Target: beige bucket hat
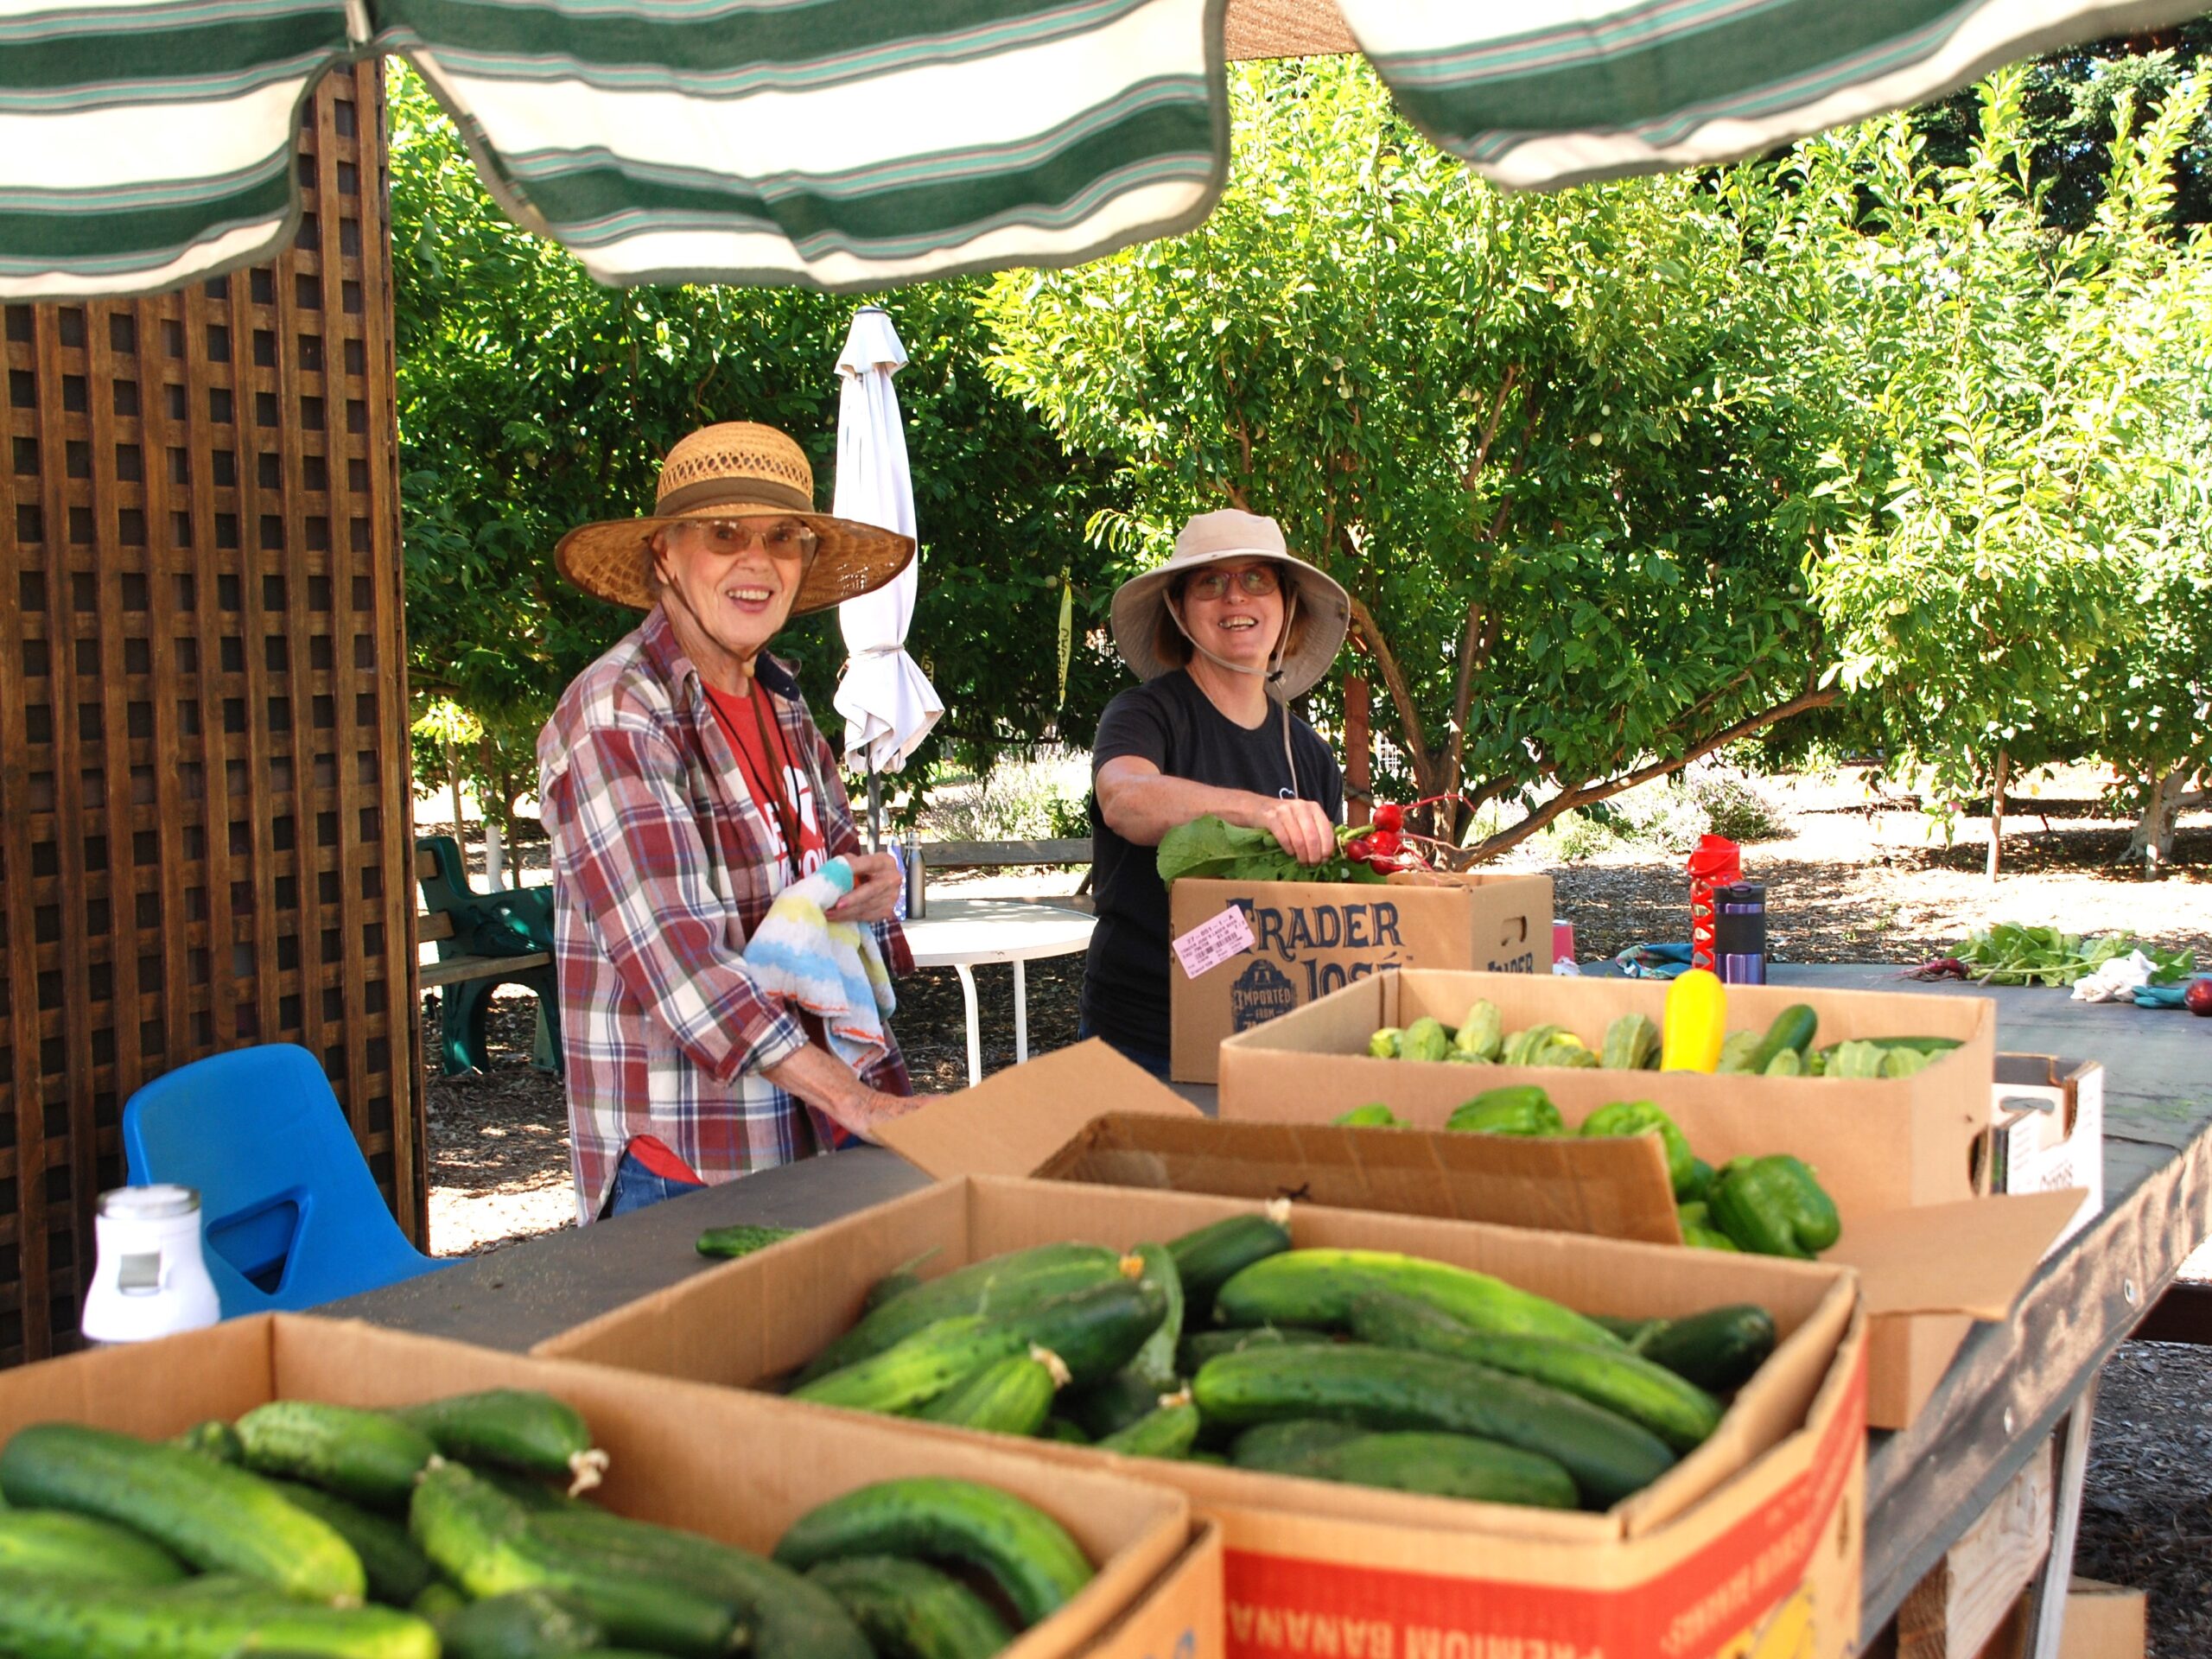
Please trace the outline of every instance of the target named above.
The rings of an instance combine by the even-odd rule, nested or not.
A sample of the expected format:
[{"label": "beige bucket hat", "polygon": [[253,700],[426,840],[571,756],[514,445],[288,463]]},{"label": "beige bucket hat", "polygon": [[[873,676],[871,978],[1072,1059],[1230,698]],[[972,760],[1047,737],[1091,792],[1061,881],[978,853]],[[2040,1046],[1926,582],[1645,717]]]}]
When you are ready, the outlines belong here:
[{"label": "beige bucket hat", "polygon": [[1272,518],[1230,508],[1200,515],[1186,523],[1166,565],[1126,582],[1116,591],[1110,610],[1116,649],[1141,680],[1150,681],[1179,666],[1160,658],[1154,645],[1160,619],[1170,611],[1168,591],[1180,578],[1209,564],[1230,560],[1269,559],[1283,566],[1287,597],[1285,637],[1297,613],[1308,620],[1298,647],[1274,664],[1269,676],[1269,690],[1286,701],[1301,694],[1325,677],[1349,632],[1351,600],[1344,588],[1321,570],[1290,554],[1280,525]]},{"label": "beige bucket hat", "polygon": [[804,523],[819,538],[790,613],[795,615],[825,608],[881,587],[902,571],[915,553],[914,541],[892,531],[815,512],[811,467],[796,442],[776,429],[750,422],[710,425],[680,440],[663,462],[652,516],[588,524],[567,532],[556,545],[554,559],[563,577],[595,597],[641,611],[652,607],[650,538],[658,528],[683,519],[720,518],[756,514],[786,514]]}]

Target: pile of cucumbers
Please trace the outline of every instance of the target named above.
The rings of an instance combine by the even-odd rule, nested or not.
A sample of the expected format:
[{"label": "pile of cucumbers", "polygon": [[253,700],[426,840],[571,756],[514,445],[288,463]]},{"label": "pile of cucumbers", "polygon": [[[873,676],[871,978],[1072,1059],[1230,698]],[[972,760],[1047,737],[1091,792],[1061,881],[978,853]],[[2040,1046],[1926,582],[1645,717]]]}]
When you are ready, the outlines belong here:
[{"label": "pile of cucumbers", "polygon": [[[1404,1027],[1385,1027],[1370,1034],[1369,1057],[1468,1065],[1632,1070],[1661,1070],[1662,1046],[1660,1027],[1642,1013],[1623,1014],[1610,1022],[1595,1048],[1560,1024],[1547,1022],[1509,1033],[1497,1006],[1485,999],[1477,1001],[1456,1031],[1433,1016],[1421,1016]],[[1864,1078],[1908,1077],[1960,1045],[1959,1039],[1927,1035],[1847,1040],[1815,1049],[1818,1015],[1808,1005],[1796,1004],[1783,1009],[1764,1033],[1745,1029],[1726,1033],[1717,1064],[1693,1067],[1721,1074]]]},{"label": "pile of cucumbers", "polygon": [[1079,1442],[1133,1456],[1187,1459],[1433,1495],[1548,1507],[1605,1509],[1650,1483],[1714,1432],[1724,1402],[1773,1351],[1776,1326],[1764,1309],[1738,1305],[1676,1321],[1610,1325],[1484,1274],[1403,1254],[1294,1247],[1281,1205],[1124,1253],[1083,1243],[1052,1243],[980,1260],[926,1283],[896,1274],[871,1294],[860,1321],[791,1379],[795,1398],[982,1430]]},{"label": "pile of cucumbers", "polygon": [[579,1413],[534,1390],[492,1390],[385,1412],[287,1399],[156,1442],[67,1421],[23,1427],[0,1452],[0,1653],[19,1659],[219,1659],[245,1654],[325,1655],[339,1659],[537,1659],[571,1655],[658,1654],[681,1659],[985,1659],[1082,1590],[1093,1567],[1058,1522],[1010,1494],[977,1483],[928,1478],[887,1481],[845,1494],[798,1517],[769,1559],[714,1540],[623,1517],[582,1496],[605,1465]]}]

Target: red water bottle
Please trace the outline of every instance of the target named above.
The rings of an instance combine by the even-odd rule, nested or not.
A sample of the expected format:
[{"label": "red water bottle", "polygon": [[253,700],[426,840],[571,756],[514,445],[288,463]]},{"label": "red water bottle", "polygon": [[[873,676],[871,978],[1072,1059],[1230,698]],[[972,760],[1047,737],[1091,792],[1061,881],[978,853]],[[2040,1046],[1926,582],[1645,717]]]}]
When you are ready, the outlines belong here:
[{"label": "red water bottle", "polygon": [[1716,970],[1714,888],[1731,885],[1741,880],[1740,850],[1737,843],[1722,836],[1704,835],[1689,859],[1692,966],[1711,971]]}]

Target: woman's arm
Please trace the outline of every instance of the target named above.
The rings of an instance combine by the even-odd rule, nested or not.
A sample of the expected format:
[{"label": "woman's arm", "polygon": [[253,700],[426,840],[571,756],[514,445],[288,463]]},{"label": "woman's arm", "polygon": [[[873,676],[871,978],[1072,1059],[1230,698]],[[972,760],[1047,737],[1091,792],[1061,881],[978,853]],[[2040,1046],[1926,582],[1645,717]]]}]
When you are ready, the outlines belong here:
[{"label": "woman's arm", "polygon": [[1335,829],[1325,807],[1313,801],[1270,798],[1255,792],[1221,787],[1165,774],[1151,760],[1124,754],[1103,763],[1096,773],[1095,788],[1102,817],[1111,829],[1134,844],[1155,847],[1170,830],[1209,813],[1240,827],[1265,830],[1301,863],[1319,863],[1336,851]]}]

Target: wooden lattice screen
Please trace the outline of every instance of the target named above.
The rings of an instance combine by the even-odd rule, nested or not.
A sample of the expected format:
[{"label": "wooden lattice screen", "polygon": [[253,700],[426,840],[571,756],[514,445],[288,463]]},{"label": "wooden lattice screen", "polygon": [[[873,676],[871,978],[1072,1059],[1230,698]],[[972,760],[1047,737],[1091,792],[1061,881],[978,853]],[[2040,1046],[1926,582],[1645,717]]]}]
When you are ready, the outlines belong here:
[{"label": "wooden lattice screen", "polygon": [[184,1062],[239,1045],[288,1039],[321,1055],[385,1196],[411,1234],[423,1233],[423,1158],[410,1008],[412,894],[381,69],[375,60],[329,73],[308,107],[296,163],[305,213],[295,247],[275,263],[143,302],[0,307],[6,392],[0,416],[0,1366],[71,1347],[92,1252],[96,1193],[122,1181],[121,1104],[140,1084]]}]

